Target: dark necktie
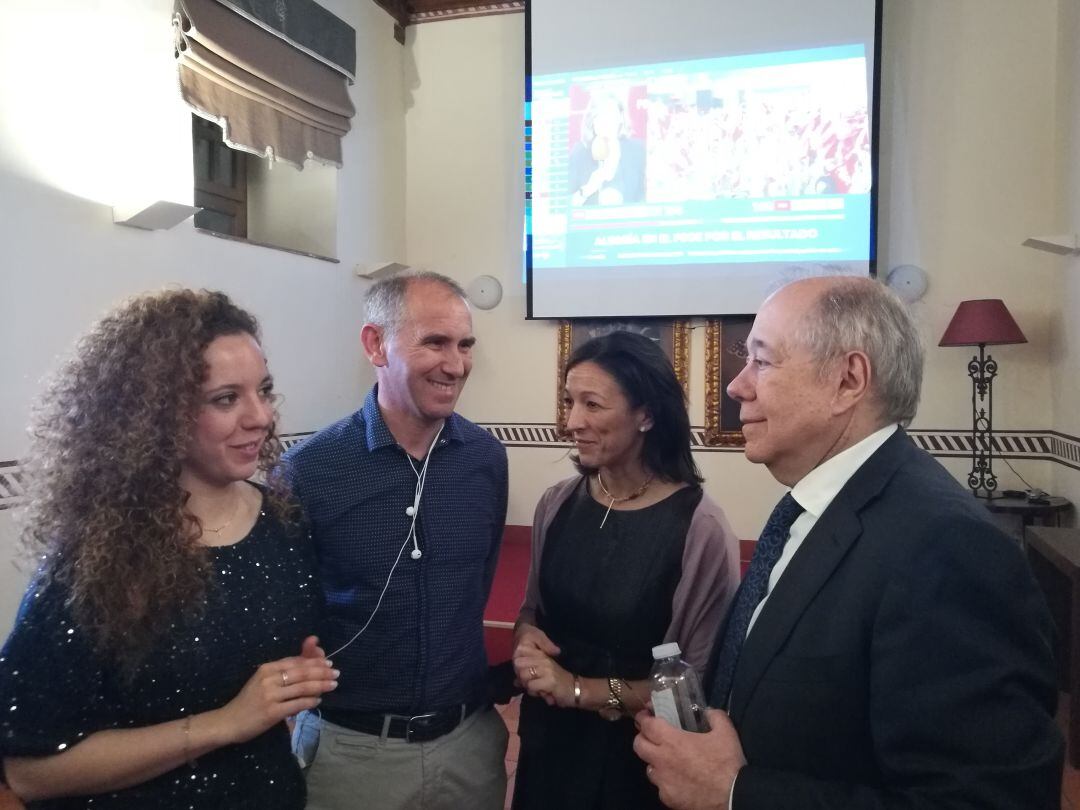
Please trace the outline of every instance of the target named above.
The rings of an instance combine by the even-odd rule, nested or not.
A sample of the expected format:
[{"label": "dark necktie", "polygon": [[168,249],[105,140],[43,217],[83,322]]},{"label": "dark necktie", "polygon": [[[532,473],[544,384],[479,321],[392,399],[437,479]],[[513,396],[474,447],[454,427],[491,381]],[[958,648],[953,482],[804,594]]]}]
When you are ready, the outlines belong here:
[{"label": "dark necktie", "polygon": [[789,493],[784,495],[771,514],[756,545],[755,551],[747,573],[736,594],[720,642],[710,696],[711,705],[726,708],[739,655],[755,609],[767,593],[770,574],[779,557],[788,538],[791,526],[804,510]]}]

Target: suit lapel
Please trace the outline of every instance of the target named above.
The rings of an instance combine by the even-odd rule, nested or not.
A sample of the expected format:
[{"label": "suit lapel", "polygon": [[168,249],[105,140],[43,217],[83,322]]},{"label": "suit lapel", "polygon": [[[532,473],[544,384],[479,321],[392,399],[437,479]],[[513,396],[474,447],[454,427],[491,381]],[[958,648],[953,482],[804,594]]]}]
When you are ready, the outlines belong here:
[{"label": "suit lapel", "polygon": [[903,461],[907,452],[914,449],[904,430],[898,429],[852,476],[812,528],[767,599],[742,648],[733,681],[729,712],[736,727],[764,671],[783,646],[810,603],[832,575],[863,531],[859,514],[867,503],[878,495]]}]

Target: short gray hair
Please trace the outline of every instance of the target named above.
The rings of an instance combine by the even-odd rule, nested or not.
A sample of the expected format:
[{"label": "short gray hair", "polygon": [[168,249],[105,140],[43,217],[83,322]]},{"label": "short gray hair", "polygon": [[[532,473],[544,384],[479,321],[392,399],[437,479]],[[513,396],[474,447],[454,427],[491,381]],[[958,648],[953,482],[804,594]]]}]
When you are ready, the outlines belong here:
[{"label": "short gray hair", "polygon": [[365,322],[381,327],[387,340],[395,335],[403,322],[406,312],[406,297],[409,286],[414,283],[434,283],[442,286],[449,292],[467,301],[467,295],[459,283],[444,275],[430,271],[410,271],[379,280],[369,288],[364,298]]},{"label": "short gray hair", "polygon": [[871,389],[880,404],[882,419],[907,426],[913,419],[919,404],[923,372],[924,352],[918,331],[907,307],[895,294],[880,282],[863,278],[839,278],[826,288],[795,330],[795,337],[821,365],[823,374],[830,363],[849,351],[863,351],[869,359],[871,371]]}]

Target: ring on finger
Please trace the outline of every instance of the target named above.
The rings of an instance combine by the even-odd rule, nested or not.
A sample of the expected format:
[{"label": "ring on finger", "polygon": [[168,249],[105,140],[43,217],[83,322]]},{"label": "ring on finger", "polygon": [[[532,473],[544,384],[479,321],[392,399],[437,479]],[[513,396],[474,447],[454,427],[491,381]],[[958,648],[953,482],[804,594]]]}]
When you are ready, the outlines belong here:
[{"label": "ring on finger", "polygon": [[537,678],[537,672],[534,666],[530,666],[529,671],[531,680]]},{"label": "ring on finger", "polygon": [[287,672],[285,669],[280,672],[283,686],[287,686],[289,682]]}]

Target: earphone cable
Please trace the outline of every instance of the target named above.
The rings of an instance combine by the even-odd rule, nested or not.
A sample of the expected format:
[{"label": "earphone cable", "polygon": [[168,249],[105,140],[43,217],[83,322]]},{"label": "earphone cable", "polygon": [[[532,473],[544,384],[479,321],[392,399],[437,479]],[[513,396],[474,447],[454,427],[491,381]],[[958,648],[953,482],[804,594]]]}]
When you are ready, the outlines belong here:
[{"label": "earphone cable", "polygon": [[350,640],[343,645],[325,657],[332,658],[356,641],[371,623],[379,608],[387,591],[394,572],[400,561],[402,555],[412,536],[411,531],[401,546],[394,563],[390,571],[376,605],[365,623]]},{"label": "earphone cable", "polygon": [[421,556],[417,541],[416,526],[420,499],[422,495],[431,455],[444,427],[440,426],[432,441],[424,460],[423,468],[418,474],[411,456],[407,456],[410,467],[417,478],[417,486],[414,497],[413,511],[411,515],[411,522],[409,531],[396,556],[375,606],[364,624],[349,641],[328,655],[327,658],[332,658],[356,641],[366,630],[373,620],[381,605],[402,555],[411,540],[414,546],[413,558],[418,560]]}]

